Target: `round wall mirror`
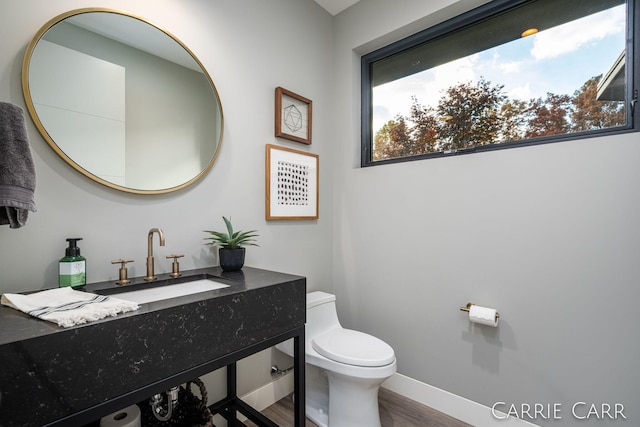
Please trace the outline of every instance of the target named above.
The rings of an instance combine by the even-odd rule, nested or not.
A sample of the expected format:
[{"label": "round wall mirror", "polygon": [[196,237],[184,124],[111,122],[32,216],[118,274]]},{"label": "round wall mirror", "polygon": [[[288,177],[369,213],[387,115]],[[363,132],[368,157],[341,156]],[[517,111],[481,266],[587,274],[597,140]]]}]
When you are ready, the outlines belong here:
[{"label": "round wall mirror", "polygon": [[213,82],[201,63],[185,45],[169,33],[141,18],[120,11],[98,8],[86,8],[72,11],[54,18],[43,26],[28,46],[22,67],[22,85],[27,108],[40,133],[57,154],[78,171],[97,182],[118,190],[140,194],[159,194],[177,190],[192,184],[209,171],[216,159],[223,135],[223,116],[221,104]]}]

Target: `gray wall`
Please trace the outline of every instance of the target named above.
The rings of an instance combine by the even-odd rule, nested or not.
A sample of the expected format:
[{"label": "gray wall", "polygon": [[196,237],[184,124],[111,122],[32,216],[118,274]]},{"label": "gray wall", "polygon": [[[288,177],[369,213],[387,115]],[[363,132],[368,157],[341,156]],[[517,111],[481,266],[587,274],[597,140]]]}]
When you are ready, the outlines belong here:
[{"label": "gray wall", "polygon": [[[217,264],[214,254],[202,244],[202,229],[222,226],[220,215],[230,215],[239,227],[260,229],[260,247],[249,249],[248,265],[308,276],[309,289],[336,290],[343,325],[375,334],[389,342],[397,352],[400,373],[488,406],[496,401],[564,403],[564,408],[576,401],[624,403],[631,421],[638,419],[635,396],[640,395],[640,372],[637,368],[640,336],[634,317],[639,278],[640,231],[636,223],[640,206],[637,134],[610,137],[364,169],[359,169],[359,55],[418,29],[456,15],[480,1],[364,0],[333,19],[311,0],[229,1],[107,0],[103,6],[131,11],[169,30],[193,50],[215,80],[224,107],[225,135],[218,163],[200,183],[176,194],[143,197],[116,192],[86,180],[56,157],[27,119],[39,179],[36,196],[39,210],[22,230],[0,229],[1,292],[43,288],[56,284],[57,261],[63,254],[66,236],[82,236],[90,281],[115,278],[117,271],[109,261],[125,256],[137,259],[130,275],[143,275],[147,230],[152,227],[163,227],[168,246],[157,250],[158,271],[170,269],[163,255],[184,250],[183,269]],[[265,222],[264,217],[264,144],[275,143],[320,154],[320,219],[316,221]],[[21,60],[29,40],[46,20],[64,11],[96,4],[84,0],[26,1],[0,4],[0,99],[24,106],[20,85]],[[314,144],[309,148],[273,138],[273,90],[279,85],[314,100]],[[503,316],[498,329],[472,328],[457,307],[469,301],[498,308]],[[245,377],[245,390],[262,383],[270,359],[261,354],[239,374]],[[569,413],[562,425],[572,425]]]},{"label": "gray wall", "polygon": [[[533,147],[359,169],[359,55],[412,32],[418,24],[438,22],[482,2],[366,0],[339,15],[335,21],[336,71],[336,140],[333,163],[335,208],[334,283],[343,325],[376,334],[391,344],[397,353],[399,373],[491,407],[494,402],[562,404],[562,425],[591,425],[571,417],[571,405],[576,402],[625,404],[628,425],[638,425],[640,331],[634,314],[640,294],[639,244],[640,178],[638,133]],[[499,309],[501,316],[499,329],[472,327],[459,308],[470,301]],[[537,424],[554,424],[538,419]]]},{"label": "gray wall", "polygon": [[[144,275],[148,230],[153,227],[163,228],[167,246],[155,248],[157,272],[171,272],[171,263],[164,256],[174,253],[184,253],[181,263],[182,270],[218,264],[215,252],[203,245],[204,229],[223,229],[222,216],[230,216],[238,228],[259,230],[259,247],[248,248],[246,265],[307,276],[309,289],[331,290],[332,270],[332,240],[332,205],[330,163],[332,98],[328,92],[333,74],[332,59],[331,16],[311,0],[176,1],[172,0],[105,0],[100,6],[132,12],[169,31],[187,45],[201,61],[215,82],[224,109],[225,129],[223,144],[217,161],[210,173],[194,186],[179,192],[156,196],[131,195],[113,190],[90,181],[67,165],[48,147],[28,117],[26,121],[37,171],[36,201],[39,212],[30,215],[26,227],[12,230],[5,226],[0,228],[0,292],[16,292],[57,286],[57,262],[63,255],[67,237],[83,237],[80,247],[87,260],[88,281],[117,280],[117,268],[110,261],[121,258],[134,258],[128,275],[132,277]],[[318,221],[293,221],[269,222],[265,221],[265,144],[272,143],[320,154],[320,214]],[[94,1],[78,0],[40,1],[0,2],[0,100],[20,105],[26,110],[21,88],[21,66],[26,47],[37,31],[51,18],[69,10],[97,5]],[[314,143],[311,147],[274,138],[274,91],[279,85],[314,100]],[[240,374],[239,392],[248,391],[270,380],[269,357],[259,355],[253,358],[259,363],[245,365]]]},{"label": "gray wall", "polygon": [[[1,291],[20,291],[57,285],[57,262],[64,254],[65,238],[73,235],[85,238],[80,245],[88,261],[88,280],[95,281],[117,278],[117,267],[110,264],[111,259],[130,257],[136,260],[131,266],[130,276],[144,274],[148,229],[159,226],[165,231],[166,247],[157,249],[158,272],[170,271],[170,261],[163,258],[171,252],[186,252],[181,264],[183,269],[217,264],[214,251],[203,245],[205,235],[201,230],[224,228],[221,215],[230,216],[238,228],[259,229],[260,247],[250,248],[247,255],[247,265],[308,276],[310,287],[331,286],[331,241],[322,237],[330,235],[332,203],[329,167],[331,133],[329,128],[332,97],[326,92],[332,77],[331,17],[313,1],[271,0],[268,6],[259,1],[228,2],[224,1],[205,2],[143,1],[109,0],[103,6],[127,11],[141,16],[173,33],[197,55],[216,83],[224,109],[225,133],[220,155],[212,171],[197,184],[183,191],[157,196],[128,195],[93,183],[67,166],[45,143],[28,117],[27,124],[38,177],[36,197],[39,212],[31,214],[26,227],[15,230],[0,228],[3,255],[0,259]],[[266,222],[264,205],[265,144],[271,143],[320,154],[320,219],[316,221]],[[48,2],[29,0],[21,2],[3,2],[0,9],[2,22],[2,57],[0,72],[0,99],[25,107],[19,80],[25,47],[39,28],[56,14],[95,3],[79,0]],[[280,85],[314,100],[314,144],[310,147],[273,137],[274,89]]]}]

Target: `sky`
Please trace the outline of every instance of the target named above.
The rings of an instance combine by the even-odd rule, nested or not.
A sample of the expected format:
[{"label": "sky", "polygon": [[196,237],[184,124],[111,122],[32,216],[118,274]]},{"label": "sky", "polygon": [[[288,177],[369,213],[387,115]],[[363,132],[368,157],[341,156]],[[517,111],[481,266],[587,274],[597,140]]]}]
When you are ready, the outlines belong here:
[{"label": "sky", "polygon": [[547,92],[573,95],[589,78],[605,73],[624,49],[625,37],[625,6],[621,5],[610,9],[482,52],[373,88],[373,128],[375,133],[385,123],[400,114],[407,116],[412,102],[411,96],[417,96],[419,104],[435,106],[446,89],[459,83],[476,82],[482,77],[493,85],[504,84],[503,92],[511,98],[527,101],[532,98],[546,97]]}]

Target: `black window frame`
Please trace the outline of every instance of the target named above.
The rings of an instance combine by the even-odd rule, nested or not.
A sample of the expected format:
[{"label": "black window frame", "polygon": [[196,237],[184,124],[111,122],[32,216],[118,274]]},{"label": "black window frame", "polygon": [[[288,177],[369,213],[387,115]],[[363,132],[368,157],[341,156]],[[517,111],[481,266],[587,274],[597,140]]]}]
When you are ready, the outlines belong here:
[{"label": "black window frame", "polygon": [[627,124],[617,127],[518,140],[452,151],[431,153],[372,161],[373,138],[372,121],[373,117],[371,76],[373,63],[452,32],[457,31],[485,19],[507,11],[537,1],[535,0],[495,0],[376,50],[361,57],[361,167],[365,167],[466,154],[521,147],[635,132],[640,131],[640,107],[635,109],[638,98],[638,87],[640,83],[640,0],[626,0],[627,14],[626,43],[625,49],[626,97],[628,104],[626,108]]}]

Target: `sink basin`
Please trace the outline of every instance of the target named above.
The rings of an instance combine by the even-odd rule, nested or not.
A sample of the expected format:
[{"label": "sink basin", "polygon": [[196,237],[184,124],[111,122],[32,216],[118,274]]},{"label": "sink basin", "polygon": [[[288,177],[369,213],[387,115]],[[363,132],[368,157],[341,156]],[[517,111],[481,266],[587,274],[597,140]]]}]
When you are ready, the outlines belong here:
[{"label": "sink basin", "polygon": [[147,303],[157,301],[214,290],[228,287],[229,285],[207,279],[201,279],[177,284],[161,286],[140,290],[120,293],[109,295],[121,299],[138,303]]}]

